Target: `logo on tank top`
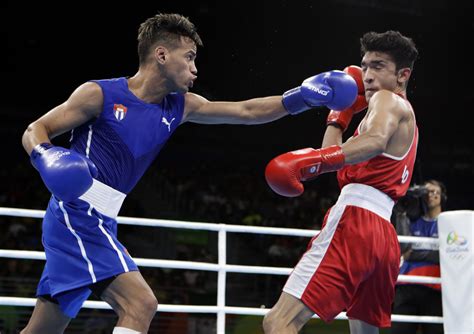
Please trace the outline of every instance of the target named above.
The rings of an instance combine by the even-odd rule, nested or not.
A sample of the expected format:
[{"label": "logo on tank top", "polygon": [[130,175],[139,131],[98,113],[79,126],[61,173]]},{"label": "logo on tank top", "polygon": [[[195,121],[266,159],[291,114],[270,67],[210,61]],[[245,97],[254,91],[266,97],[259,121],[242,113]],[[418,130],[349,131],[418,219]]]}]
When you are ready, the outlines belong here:
[{"label": "logo on tank top", "polygon": [[120,121],[124,119],[126,115],[127,111],[127,107],[121,104],[114,104],[114,108],[113,106],[114,111],[114,115],[116,119]]},{"label": "logo on tank top", "polygon": [[164,117],[162,117],[162,123],[163,123],[168,126],[168,131],[170,132],[171,123],[176,119],[174,118],[172,118],[171,121],[169,121]]},{"label": "logo on tank top", "polygon": [[407,181],[410,174],[408,170],[407,164],[406,166],[405,164],[404,169],[402,174],[401,183],[403,184]]}]

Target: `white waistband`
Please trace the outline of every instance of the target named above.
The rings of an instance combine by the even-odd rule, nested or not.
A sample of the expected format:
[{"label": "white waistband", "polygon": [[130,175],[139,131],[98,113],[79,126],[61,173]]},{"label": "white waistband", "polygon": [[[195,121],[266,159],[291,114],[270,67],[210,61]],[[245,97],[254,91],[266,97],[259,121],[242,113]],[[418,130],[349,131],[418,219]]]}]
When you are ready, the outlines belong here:
[{"label": "white waistband", "polygon": [[367,185],[355,183],[351,183],[343,187],[342,191],[336,204],[339,205],[350,205],[360,207],[371,211],[389,221],[391,217],[394,202],[388,195],[373,187]]},{"label": "white waistband", "polygon": [[93,178],[93,183],[86,193],[85,193],[79,198],[87,202],[94,208],[102,214],[112,218],[116,218],[117,217],[123,202],[127,195]]}]

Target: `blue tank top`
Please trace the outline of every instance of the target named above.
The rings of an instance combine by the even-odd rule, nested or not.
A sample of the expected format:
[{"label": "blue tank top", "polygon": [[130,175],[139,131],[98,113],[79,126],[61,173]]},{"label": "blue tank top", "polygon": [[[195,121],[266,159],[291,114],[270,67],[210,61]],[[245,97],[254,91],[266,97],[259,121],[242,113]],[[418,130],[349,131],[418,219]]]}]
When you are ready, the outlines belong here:
[{"label": "blue tank top", "polygon": [[91,159],[97,167],[99,172],[97,180],[123,193],[127,194],[131,191],[154,160],[171,135],[180,123],[183,116],[184,106],[184,95],[175,93],[168,94],[160,104],[151,104],[138,99],[128,88],[127,78],[120,78],[92,81],[101,86],[104,99],[102,112],[99,117],[88,122],[73,130],[71,134],[71,149],[85,155]]}]

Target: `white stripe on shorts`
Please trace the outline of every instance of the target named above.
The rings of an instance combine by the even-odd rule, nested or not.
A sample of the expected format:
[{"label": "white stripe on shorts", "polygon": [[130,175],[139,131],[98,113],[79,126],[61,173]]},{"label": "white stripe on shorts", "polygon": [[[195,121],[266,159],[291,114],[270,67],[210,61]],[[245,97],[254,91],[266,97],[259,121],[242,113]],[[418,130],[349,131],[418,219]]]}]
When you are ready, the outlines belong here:
[{"label": "white stripe on shorts", "polygon": [[319,235],[314,239],[310,249],[304,254],[290,275],[283,289],[283,291],[300,299],[311,279],[318,268],[328,249],[332,240],[340,219],[345,209],[345,205],[335,205],[330,212],[325,226],[321,231]]},{"label": "white stripe on shorts", "polygon": [[[105,229],[103,226],[103,220],[99,218],[99,224],[98,226],[101,231],[107,238],[109,242],[113,248],[116,252],[124,269],[125,272],[129,272],[129,269],[127,264],[123,256],[123,254],[118,248],[110,235]],[[91,210],[92,212],[93,207],[90,205],[88,212],[88,216],[92,216]]]},{"label": "white stripe on shorts", "polygon": [[62,201],[59,201],[59,205],[61,210],[62,210],[66,224],[70,232],[76,237],[82,256],[86,262],[88,266],[88,268],[92,281],[92,283],[96,283],[97,280],[94,271],[93,266],[91,262],[88,257],[81,238],[80,237],[73,228],[70,222],[68,213],[65,209]]},{"label": "white stripe on shorts", "polygon": [[317,237],[313,241],[311,247],[302,257],[290,275],[283,289],[283,291],[300,299],[311,279],[317,270],[329,247],[332,240],[340,219],[347,205],[360,207],[370,211],[389,221],[393,207],[394,201],[386,194],[368,185],[352,183],[345,186],[342,190],[336,203],[331,209],[325,226]]},{"label": "white stripe on shorts", "polygon": [[111,237],[107,232],[102,225],[103,224],[103,220],[101,219],[99,219],[99,227],[104,235],[108,238],[109,242],[117,253],[121,263],[123,267],[125,272],[129,272],[129,269],[125,260],[123,256],[123,254],[118,248]]}]

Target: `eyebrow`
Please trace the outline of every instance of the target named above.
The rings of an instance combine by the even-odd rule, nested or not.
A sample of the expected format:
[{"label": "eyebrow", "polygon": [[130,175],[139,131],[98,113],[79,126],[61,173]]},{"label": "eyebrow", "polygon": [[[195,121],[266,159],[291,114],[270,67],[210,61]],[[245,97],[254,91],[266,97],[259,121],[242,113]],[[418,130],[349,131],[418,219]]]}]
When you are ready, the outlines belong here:
[{"label": "eyebrow", "polygon": [[361,62],[362,67],[363,66],[366,65],[368,65],[368,64],[372,66],[380,65],[384,65],[387,63],[383,60],[373,60],[369,62],[368,63],[364,61]]}]

